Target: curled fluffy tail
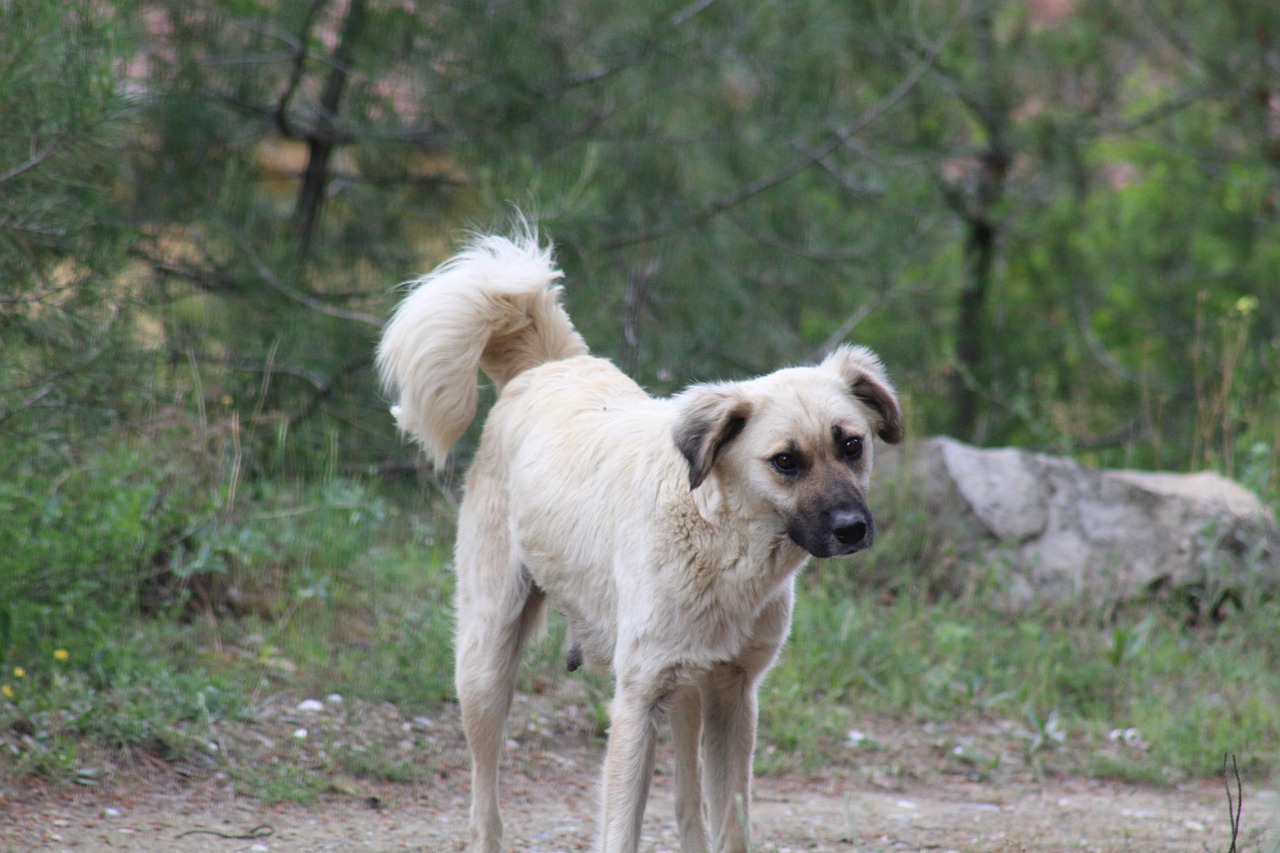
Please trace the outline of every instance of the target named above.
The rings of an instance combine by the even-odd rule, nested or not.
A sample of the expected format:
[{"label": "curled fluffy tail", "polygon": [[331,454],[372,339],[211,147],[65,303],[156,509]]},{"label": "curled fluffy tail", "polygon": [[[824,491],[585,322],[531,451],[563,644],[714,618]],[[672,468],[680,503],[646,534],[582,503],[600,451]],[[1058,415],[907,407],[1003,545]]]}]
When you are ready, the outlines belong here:
[{"label": "curled fluffy tail", "polygon": [[587,353],[587,348],[559,302],[561,271],[553,264],[551,246],[540,246],[531,228],[514,237],[482,236],[473,240],[466,249],[415,283],[385,328],[376,358],[385,389],[399,402],[392,410],[400,428],[419,442],[438,467],[443,464],[451,448],[475,417],[478,393],[477,370],[482,370],[500,390],[517,374],[540,364]]}]

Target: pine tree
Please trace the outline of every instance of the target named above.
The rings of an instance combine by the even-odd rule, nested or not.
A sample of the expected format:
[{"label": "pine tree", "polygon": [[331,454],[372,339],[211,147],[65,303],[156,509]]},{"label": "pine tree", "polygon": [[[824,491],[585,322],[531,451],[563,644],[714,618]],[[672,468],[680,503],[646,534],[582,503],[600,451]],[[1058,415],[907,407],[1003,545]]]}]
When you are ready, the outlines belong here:
[{"label": "pine tree", "polygon": [[129,233],[114,198],[122,178],[120,150],[129,115],[115,78],[119,24],[100,3],[0,3],[0,222],[0,422],[7,431],[47,429],[68,414],[86,415],[114,396],[131,297],[112,282],[124,262]]}]

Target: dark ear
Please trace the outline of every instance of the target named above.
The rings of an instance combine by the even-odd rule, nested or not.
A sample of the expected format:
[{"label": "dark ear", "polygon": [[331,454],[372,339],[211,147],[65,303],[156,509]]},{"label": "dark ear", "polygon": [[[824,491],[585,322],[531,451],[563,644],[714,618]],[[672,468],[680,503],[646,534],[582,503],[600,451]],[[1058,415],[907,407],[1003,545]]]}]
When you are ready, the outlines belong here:
[{"label": "dark ear", "polygon": [[675,399],[680,410],[672,429],[674,443],[688,463],[690,489],[696,489],[708,476],[720,451],[741,432],[751,411],[751,403],[738,387],[731,385],[703,385],[690,388]]},{"label": "dark ear", "polygon": [[857,346],[841,346],[824,359],[821,366],[836,371],[843,379],[853,396],[875,415],[877,422],[876,427],[879,438],[889,444],[896,444],[903,439],[902,415],[896,394],[877,355],[868,348]]}]

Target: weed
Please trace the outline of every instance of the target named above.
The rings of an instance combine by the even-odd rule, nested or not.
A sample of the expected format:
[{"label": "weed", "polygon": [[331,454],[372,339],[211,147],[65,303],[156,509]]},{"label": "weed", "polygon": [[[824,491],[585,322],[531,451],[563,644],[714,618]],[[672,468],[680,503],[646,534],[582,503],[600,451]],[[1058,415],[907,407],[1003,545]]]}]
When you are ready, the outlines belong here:
[{"label": "weed", "polygon": [[358,746],[346,745],[336,750],[336,768],[358,779],[393,782],[412,782],[421,780],[431,773],[430,767],[418,765],[408,760],[387,755],[382,746],[376,743],[366,746]]},{"label": "weed", "polygon": [[1107,658],[1113,667],[1120,667],[1135,660],[1141,655],[1147,644],[1150,633],[1155,623],[1155,614],[1148,612],[1135,626],[1119,625],[1112,630],[1112,636]]},{"label": "weed", "polygon": [[1170,784],[1171,780],[1166,770],[1158,765],[1149,761],[1139,760],[1135,761],[1131,755],[1118,755],[1100,754],[1090,755],[1083,770],[1097,779],[1108,779],[1128,783],[1162,787]]},{"label": "weed", "polygon": [[233,776],[241,792],[269,803],[291,802],[300,803],[311,803],[325,791],[327,784],[323,777],[312,770],[284,757],[265,764],[250,764],[237,767]]}]

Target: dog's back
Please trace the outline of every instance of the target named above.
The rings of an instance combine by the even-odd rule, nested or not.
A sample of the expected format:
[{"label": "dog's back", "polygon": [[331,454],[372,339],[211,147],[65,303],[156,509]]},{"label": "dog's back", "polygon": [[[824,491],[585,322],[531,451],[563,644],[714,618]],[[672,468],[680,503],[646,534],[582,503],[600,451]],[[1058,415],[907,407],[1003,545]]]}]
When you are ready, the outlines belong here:
[{"label": "dog's back", "polygon": [[500,390],[521,372],[546,362],[586,354],[588,349],[559,303],[561,271],[554,265],[550,248],[540,246],[531,228],[513,238],[486,236],[476,238],[466,250],[418,281],[397,309],[382,338],[377,359],[384,386],[399,401],[393,410],[399,427],[419,442],[438,467],[475,417],[478,396],[477,375],[482,369]]}]

